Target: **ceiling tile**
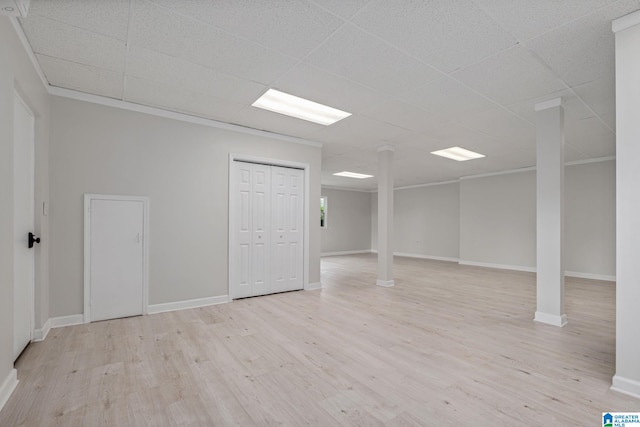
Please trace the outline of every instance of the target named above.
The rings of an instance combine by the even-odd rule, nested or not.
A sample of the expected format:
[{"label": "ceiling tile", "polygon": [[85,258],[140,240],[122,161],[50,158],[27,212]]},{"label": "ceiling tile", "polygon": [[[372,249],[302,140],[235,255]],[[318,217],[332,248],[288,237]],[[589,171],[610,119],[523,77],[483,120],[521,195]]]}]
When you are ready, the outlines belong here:
[{"label": "ceiling tile", "polygon": [[526,46],[542,59],[551,69],[571,87],[580,85],[602,78],[610,78],[614,72],[614,35],[611,29],[611,20],[640,9],[640,0],[620,0],[612,5],[599,11],[526,42]]},{"label": "ceiling tile", "polygon": [[294,64],[296,60],[292,57],[281,54],[252,42],[243,40],[224,31],[214,28],[194,19],[175,14],[164,8],[141,0],[136,0],[133,5],[130,40],[133,45],[153,50],[222,72],[260,83],[269,84]]},{"label": "ceiling tile", "polygon": [[151,106],[211,119],[229,122],[235,112],[242,108],[241,104],[234,103],[202,93],[191,92],[185,89],[135,77],[128,77],[125,84],[124,100]]},{"label": "ceiling tile", "polygon": [[391,94],[406,91],[417,86],[421,86],[442,76],[440,72],[403,53],[386,43],[364,31],[352,25],[346,25],[329,38],[323,45],[309,56],[306,61],[333,73],[378,90]]},{"label": "ceiling tile", "polygon": [[322,142],[335,142],[344,143],[361,148],[375,148],[389,142],[390,140],[411,133],[408,130],[379,121],[362,116],[353,115],[310,135],[310,138]]},{"label": "ceiling tile", "polygon": [[476,111],[481,111],[495,108],[496,104],[458,82],[448,77],[447,77],[398,95],[398,99],[449,119],[455,119],[460,115]]},{"label": "ceiling tile", "polygon": [[382,102],[388,99],[385,95],[309,64],[302,63],[291,69],[272,85],[276,89],[323,104],[352,113],[358,113],[368,108],[373,104]]},{"label": "ceiling tile", "polygon": [[488,110],[463,116],[457,120],[462,124],[470,128],[481,132],[491,137],[504,142],[505,144],[527,146],[535,143],[535,126],[531,123],[524,120],[507,110],[503,108],[496,107],[495,109]]},{"label": "ceiling tile", "polygon": [[275,1],[229,0],[178,2],[174,0],[152,0],[154,3],[221,29],[244,39],[266,46],[277,48],[279,52],[301,58],[306,55],[343,24],[344,21],[311,2],[303,1]]},{"label": "ceiling tile", "polygon": [[61,87],[112,98],[122,99],[123,91],[123,81],[124,77],[123,73],[118,73],[90,66],[67,61],[42,55],[36,55],[39,63],[47,79],[52,86]]},{"label": "ceiling tile", "polygon": [[29,16],[41,16],[109,37],[124,41],[127,37],[128,20],[130,1],[126,0],[31,0],[29,7]]},{"label": "ceiling tile", "polygon": [[404,51],[445,72],[451,72],[476,62],[516,44],[516,40],[507,34],[496,22],[469,0],[443,0],[421,1],[391,0],[373,0],[365,9],[354,17],[353,23],[381,37]]},{"label": "ceiling tile", "polygon": [[526,40],[534,37],[577,19],[617,0],[534,0],[473,0],[476,4],[493,17],[506,29],[520,40]]},{"label": "ceiling tile", "polygon": [[332,13],[336,14],[340,16],[345,19],[349,19],[356,13],[364,7],[371,0],[351,0],[347,1],[341,0],[310,0],[314,3],[324,8]]},{"label": "ceiling tile", "polygon": [[361,115],[413,131],[422,132],[439,124],[446,120],[441,116],[426,111],[422,109],[397,100],[388,100],[364,110]]},{"label": "ceiling tile", "polygon": [[22,21],[22,26],[28,38],[34,52],[40,54],[116,72],[124,72],[125,56],[126,49],[125,42],[108,37],[53,20],[37,16],[30,16]]},{"label": "ceiling tile", "polygon": [[565,132],[566,144],[571,146],[581,152],[586,154],[591,158],[615,155],[615,134],[610,130],[596,117],[592,117],[583,120],[565,121]]},{"label": "ceiling tile", "polygon": [[538,59],[520,45],[511,49],[504,51],[481,62],[470,66],[453,74],[452,77],[501,104],[508,104],[538,96],[542,96],[556,92],[565,88],[565,84],[560,80]]},{"label": "ceiling tile", "polygon": [[291,117],[251,106],[244,106],[235,113],[231,119],[233,123],[252,128],[298,137],[305,137],[325,127],[319,124],[296,118]]},{"label": "ceiling tile", "polygon": [[177,86],[193,92],[202,92],[225,100],[246,104],[251,104],[267,90],[267,86],[216,71],[197,64],[194,64],[182,59],[132,45],[128,53],[127,68],[127,75],[138,77],[171,86]]},{"label": "ceiling tile", "polygon": [[615,80],[614,76],[609,76],[572,88],[576,93],[589,107],[593,109],[596,114],[609,117],[615,113]]}]

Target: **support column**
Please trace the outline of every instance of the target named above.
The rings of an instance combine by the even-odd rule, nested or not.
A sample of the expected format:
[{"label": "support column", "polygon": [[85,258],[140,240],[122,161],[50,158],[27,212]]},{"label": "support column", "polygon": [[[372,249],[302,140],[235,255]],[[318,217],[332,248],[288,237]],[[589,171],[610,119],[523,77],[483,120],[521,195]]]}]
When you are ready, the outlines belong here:
[{"label": "support column", "polygon": [[564,326],[567,322],[564,306],[563,230],[564,214],[564,115],[561,97],[536,105],[537,181],[537,309],[535,315],[535,321],[557,326]]},{"label": "support column", "polygon": [[379,286],[389,287],[394,286],[393,265],[393,226],[394,222],[393,173],[393,165],[394,147],[385,145],[378,148],[378,276],[376,284]]},{"label": "support column", "polygon": [[640,109],[640,11],[612,21],[615,34],[616,82],[616,272],[616,371],[611,389],[640,397],[640,209],[640,122],[637,115]]}]

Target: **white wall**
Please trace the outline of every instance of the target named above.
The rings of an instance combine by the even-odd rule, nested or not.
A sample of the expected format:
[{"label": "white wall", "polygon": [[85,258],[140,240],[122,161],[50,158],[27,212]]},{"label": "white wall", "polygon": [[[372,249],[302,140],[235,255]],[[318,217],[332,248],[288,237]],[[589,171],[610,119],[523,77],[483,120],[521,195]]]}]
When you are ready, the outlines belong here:
[{"label": "white wall", "polygon": [[36,208],[35,225],[35,232],[41,236],[43,242],[35,248],[36,264],[35,313],[35,328],[40,329],[49,316],[48,286],[48,259],[49,231],[47,218],[40,215],[42,203],[48,200],[48,160],[49,98],[39,78],[7,17],[0,16],[0,217],[0,388],[13,368],[13,168],[13,109],[14,89],[17,89],[35,115],[35,143],[36,147],[35,160],[36,179],[35,204]]},{"label": "white wall", "polygon": [[[426,257],[441,258],[454,260],[458,258],[459,252],[459,183],[450,183],[446,184],[432,185],[394,191],[394,253]],[[377,228],[375,224],[372,228],[372,240],[376,241],[377,248]],[[377,224],[377,208],[372,213],[373,223]]]},{"label": "white wall", "polygon": [[536,260],[536,180],[534,171],[469,179],[461,179],[460,184],[460,261],[467,262],[493,264],[533,268]]},{"label": "white wall", "polygon": [[323,254],[340,252],[361,251],[369,251],[371,247],[371,193],[366,192],[331,189],[322,187],[321,194],[327,198],[328,202],[326,227],[321,229],[322,249]]},{"label": "white wall", "polygon": [[310,283],[319,282],[320,231],[319,223],[320,169],[320,148],[199,125],[58,97],[52,97],[51,156],[51,226],[52,230],[51,307],[52,316],[79,314],[83,312],[83,193],[96,193],[150,196],[150,251],[149,304],[156,304],[224,295],[228,295],[228,173],[230,153],[243,154],[311,164],[310,201]]}]

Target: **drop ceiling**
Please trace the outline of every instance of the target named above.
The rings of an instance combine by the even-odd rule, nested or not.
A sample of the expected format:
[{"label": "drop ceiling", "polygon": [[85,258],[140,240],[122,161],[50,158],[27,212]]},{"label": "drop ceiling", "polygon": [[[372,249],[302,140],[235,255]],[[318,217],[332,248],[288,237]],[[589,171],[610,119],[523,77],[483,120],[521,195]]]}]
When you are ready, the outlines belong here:
[{"label": "drop ceiling", "polygon": [[[614,41],[610,21],[640,9],[640,0],[245,0],[31,0],[29,15],[19,21],[50,85],[301,138],[322,143],[322,184],[331,186],[364,189],[376,188],[376,178],[357,180],[331,175],[344,170],[375,175],[377,171],[377,147],[389,144],[395,147],[395,183],[397,187],[451,180],[463,176],[533,166],[535,162],[535,103],[562,96],[565,102],[567,162],[615,155]],[[350,117],[328,127],[250,107],[269,87],[352,113]],[[429,154],[455,145],[485,154],[485,158],[461,163]]]}]

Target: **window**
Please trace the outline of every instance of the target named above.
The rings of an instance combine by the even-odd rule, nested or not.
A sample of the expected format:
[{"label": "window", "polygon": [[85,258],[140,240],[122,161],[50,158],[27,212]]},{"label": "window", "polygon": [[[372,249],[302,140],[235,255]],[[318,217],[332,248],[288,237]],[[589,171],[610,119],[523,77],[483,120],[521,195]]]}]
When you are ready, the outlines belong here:
[{"label": "window", "polygon": [[326,228],[327,226],[327,197],[323,195],[320,199],[320,224],[321,228]]}]

